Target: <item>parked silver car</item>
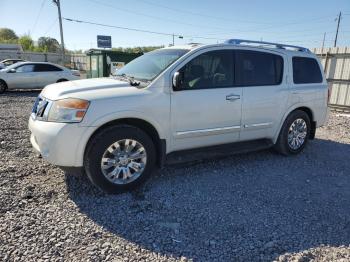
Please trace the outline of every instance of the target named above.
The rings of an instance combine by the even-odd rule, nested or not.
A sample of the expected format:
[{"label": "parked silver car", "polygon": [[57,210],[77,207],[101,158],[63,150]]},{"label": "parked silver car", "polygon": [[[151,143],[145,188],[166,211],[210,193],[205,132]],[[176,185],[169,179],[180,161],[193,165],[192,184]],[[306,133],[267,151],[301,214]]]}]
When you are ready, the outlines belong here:
[{"label": "parked silver car", "polygon": [[8,89],[23,89],[42,88],[49,84],[66,81],[79,79],[80,77],[79,71],[71,70],[66,68],[62,66],[51,63],[45,62],[20,62],[7,67],[4,69],[0,70],[0,93],[4,92]]}]

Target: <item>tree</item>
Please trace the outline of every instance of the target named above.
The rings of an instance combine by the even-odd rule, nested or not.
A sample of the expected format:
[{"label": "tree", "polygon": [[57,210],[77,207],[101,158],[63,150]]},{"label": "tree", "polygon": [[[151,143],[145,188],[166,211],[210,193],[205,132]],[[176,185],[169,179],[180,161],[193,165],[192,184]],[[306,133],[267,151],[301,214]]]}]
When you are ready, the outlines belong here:
[{"label": "tree", "polygon": [[23,47],[21,48],[25,51],[33,51],[34,49],[34,43],[32,39],[29,35],[24,35],[19,38],[18,43]]},{"label": "tree", "polygon": [[112,48],[113,51],[120,51],[130,53],[144,53],[158,49],[163,47],[165,46],[146,46],[142,47],[128,47],[124,48],[122,47]]},{"label": "tree", "polygon": [[59,43],[55,38],[45,37],[40,37],[38,40],[38,48],[43,51],[48,52],[56,52],[58,51],[60,47]]},{"label": "tree", "polygon": [[0,28],[0,41],[8,43],[15,43],[17,41],[18,37],[12,29],[6,28]]}]

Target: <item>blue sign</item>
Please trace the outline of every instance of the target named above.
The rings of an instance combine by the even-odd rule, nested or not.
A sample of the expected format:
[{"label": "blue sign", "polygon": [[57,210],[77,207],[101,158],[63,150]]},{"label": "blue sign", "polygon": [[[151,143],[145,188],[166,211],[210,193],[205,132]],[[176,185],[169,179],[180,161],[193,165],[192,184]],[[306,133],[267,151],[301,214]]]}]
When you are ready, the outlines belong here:
[{"label": "blue sign", "polygon": [[111,48],[112,46],[111,40],[111,36],[109,36],[97,35],[97,47],[100,48]]}]

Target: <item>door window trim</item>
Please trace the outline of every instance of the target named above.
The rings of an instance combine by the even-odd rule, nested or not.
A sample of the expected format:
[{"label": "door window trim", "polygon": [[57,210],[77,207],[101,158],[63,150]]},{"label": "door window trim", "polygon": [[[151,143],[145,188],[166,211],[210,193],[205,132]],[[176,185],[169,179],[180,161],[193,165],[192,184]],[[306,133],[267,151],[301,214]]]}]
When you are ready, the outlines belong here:
[{"label": "door window trim", "polygon": [[[172,92],[193,91],[200,90],[215,89],[234,88],[253,87],[276,86],[280,86],[284,84],[286,73],[286,68],[288,68],[285,64],[288,60],[283,54],[261,50],[242,49],[232,48],[219,48],[215,49],[207,48],[210,50],[202,49],[197,51],[193,54],[195,55],[181,62],[176,68],[171,71],[170,76],[170,83]],[[282,60],[282,74],[280,80],[278,84],[252,85],[237,85],[236,82],[235,76],[233,76],[233,85],[228,86],[216,87],[208,87],[192,89],[185,89],[175,90],[172,84],[172,78],[175,72],[179,71],[194,59],[199,56],[206,53],[214,51],[221,51],[224,50],[229,50],[232,52],[233,60],[233,67],[234,71],[233,74],[235,74],[236,65],[235,60],[236,62],[236,51],[246,51],[257,52],[279,56]],[[200,53],[196,55],[197,52]]]}]

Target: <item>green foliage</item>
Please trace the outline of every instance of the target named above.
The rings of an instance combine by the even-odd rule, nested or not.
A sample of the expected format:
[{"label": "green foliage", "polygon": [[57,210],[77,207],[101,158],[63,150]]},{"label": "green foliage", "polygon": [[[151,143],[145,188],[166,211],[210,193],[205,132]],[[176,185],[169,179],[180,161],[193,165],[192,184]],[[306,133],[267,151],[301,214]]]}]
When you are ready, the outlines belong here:
[{"label": "green foliage", "polygon": [[21,45],[23,50],[26,51],[33,51],[34,49],[34,43],[31,37],[29,36],[31,35],[25,35],[21,36],[18,40],[18,43]]},{"label": "green foliage", "polygon": [[58,42],[55,38],[45,37],[40,37],[38,40],[38,44],[39,50],[43,50],[45,52],[58,52],[60,48],[60,46]]},{"label": "green foliage", "polygon": [[4,43],[17,43],[18,36],[15,33],[12,29],[6,28],[0,28],[0,41]]},{"label": "green foliage", "polygon": [[163,47],[165,46],[146,46],[142,47],[128,47],[124,48],[122,47],[112,48],[113,51],[119,51],[131,53],[144,53],[149,52]]}]

